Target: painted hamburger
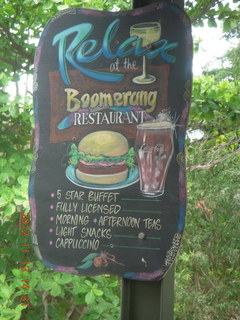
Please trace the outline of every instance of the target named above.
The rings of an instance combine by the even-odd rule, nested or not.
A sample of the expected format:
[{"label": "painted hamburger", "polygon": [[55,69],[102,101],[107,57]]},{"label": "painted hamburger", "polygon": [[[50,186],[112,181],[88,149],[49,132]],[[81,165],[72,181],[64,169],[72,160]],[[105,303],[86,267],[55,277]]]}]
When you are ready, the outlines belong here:
[{"label": "painted hamburger", "polygon": [[87,135],[80,141],[78,147],[76,144],[72,144],[70,154],[70,162],[75,168],[75,172],[77,179],[86,183],[108,185],[120,183],[124,181],[128,178],[129,170],[133,170],[135,165],[135,152],[133,147],[129,148],[128,140],[120,133],[113,131],[97,131]]}]

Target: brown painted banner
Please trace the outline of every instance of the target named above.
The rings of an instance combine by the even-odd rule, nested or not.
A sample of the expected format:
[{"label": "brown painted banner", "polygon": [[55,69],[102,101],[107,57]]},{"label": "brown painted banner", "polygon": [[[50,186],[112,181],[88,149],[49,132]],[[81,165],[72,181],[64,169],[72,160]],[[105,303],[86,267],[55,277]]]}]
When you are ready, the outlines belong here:
[{"label": "brown painted banner", "polygon": [[185,13],[174,4],[157,3],[140,9],[122,12],[103,12],[76,8],[63,11],[54,16],[45,27],[36,51],[35,62],[34,104],[35,110],[35,150],[29,186],[29,194],[32,216],[33,245],[38,258],[47,266],[58,271],[82,275],[114,274],[127,278],[141,280],[160,280],[173,263],[179,248],[184,228],[186,208],[186,192],[184,147],[187,119],[190,105],[191,89],[192,40],[190,22]]}]

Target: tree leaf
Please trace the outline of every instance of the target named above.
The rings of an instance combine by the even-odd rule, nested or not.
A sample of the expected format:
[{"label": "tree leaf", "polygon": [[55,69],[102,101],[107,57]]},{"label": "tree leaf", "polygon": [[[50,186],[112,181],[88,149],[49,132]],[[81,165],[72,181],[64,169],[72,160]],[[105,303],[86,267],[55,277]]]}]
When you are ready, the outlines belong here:
[{"label": "tree leaf", "polygon": [[18,269],[13,269],[12,272],[15,277],[20,278],[22,276],[22,272]]},{"label": "tree leaf", "polygon": [[52,288],[50,292],[53,297],[57,297],[58,296],[61,294],[61,287],[54,281],[52,284]]},{"label": "tree leaf", "polygon": [[7,286],[1,286],[0,289],[0,296],[4,299],[8,300],[11,296],[12,294],[12,290]]},{"label": "tree leaf", "polygon": [[86,294],[85,299],[85,300],[88,305],[93,304],[95,300],[95,296],[92,290],[91,290]]},{"label": "tree leaf", "polygon": [[4,210],[4,214],[8,216],[10,216],[14,213],[16,209],[14,205],[10,203],[10,204],[7,205]]},{"label": "tree leaf", "polygon": [[224,32],[229,32],[231,29],[231,19],[227,18],[229,19],[225,19],[223,24],[223,28]]},{"label": "tree leaf", "polygon": [[217,27],[217,24],[214,18],[215,17],[212,17],[208,19],[208,26],[211,27]]},{"label": "tree leaf", "polygon": [[6,279],[6,275],[5,274],[1,274],[0,276],[0,280],[3,284],[4,283]]},{"label": "tree leaf", "polygon": [[99,289],[92,289],[92,290],[94,294],[94,295],[98,296],[102,296],[103,295],[103,291]]},{"label": "tree leaf", "polygon": [[51,280],[43,280],[45,281],[41,282],[41,286],[44,291],[47,291],[51,289],[53,285],[53,281]]},{"label": "tree leaf", "polygon": [[53,4],[51,1],[49,1],[43,4],[43,8],[46,10],[48,10],[52,8]]}]

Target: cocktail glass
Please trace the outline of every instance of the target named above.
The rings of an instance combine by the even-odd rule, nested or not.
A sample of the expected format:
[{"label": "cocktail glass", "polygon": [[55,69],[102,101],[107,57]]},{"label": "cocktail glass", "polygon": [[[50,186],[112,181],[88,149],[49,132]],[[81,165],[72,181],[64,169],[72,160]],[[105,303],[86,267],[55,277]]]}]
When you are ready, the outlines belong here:
[{"label": "cocktail glass", "polygon": [[[146,47],[159,40],[160,39],[161,31],[161,27],[160,23],[156,22],[145,22],[147,23],[142,23],[136,24],[130,27],[130,36],[137,36],[142,39],[142,47]],[[143,63],[142,74],[140,75],[135,77],[132,81],[137,84],[149,84],[155,82],[156,78],[155,76],[148,74],[147,75],[146,56],[143,56]]]}]

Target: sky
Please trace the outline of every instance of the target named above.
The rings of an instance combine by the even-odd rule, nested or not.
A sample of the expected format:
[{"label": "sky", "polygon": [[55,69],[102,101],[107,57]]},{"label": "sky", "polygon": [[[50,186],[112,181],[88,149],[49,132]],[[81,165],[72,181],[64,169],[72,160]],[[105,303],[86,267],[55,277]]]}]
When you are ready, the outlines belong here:
[{"label": "sky", "polygon": [[200,76],[206,64],[210,64],[210,68],[215,68],[220,66],[219,62],[216,58],[221,57],[225,54],[225,52],[236,45],[237,39],[227,40],[223,38],[222,33],[222,29],[219,27],[215,28],[211,28],[205,25],[204,27],[197,27],[193,28],[192,32],[194,40],[202,39],[199,49],[198,53],[195,54],[193,60],[193,76]]}]

